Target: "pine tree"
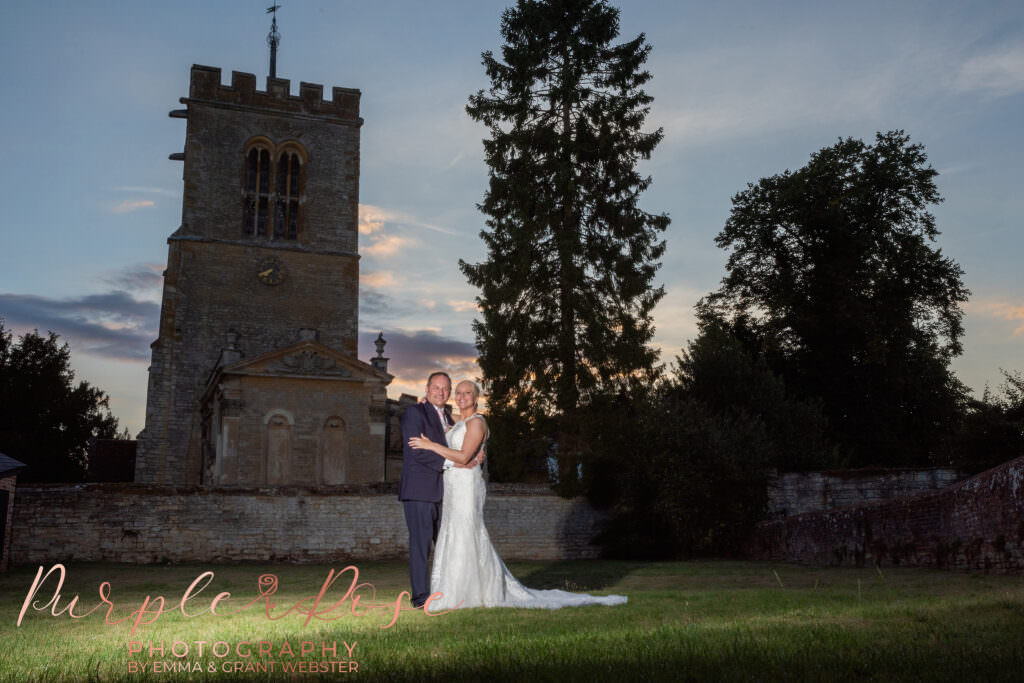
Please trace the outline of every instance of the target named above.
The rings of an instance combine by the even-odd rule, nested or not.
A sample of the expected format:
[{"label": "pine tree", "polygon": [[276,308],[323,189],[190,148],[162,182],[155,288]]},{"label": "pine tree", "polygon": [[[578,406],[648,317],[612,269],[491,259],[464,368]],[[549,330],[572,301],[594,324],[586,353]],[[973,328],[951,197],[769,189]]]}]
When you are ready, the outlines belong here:
[{"label": "pine tree", "polygon": [[654,332],[650,313],[665,291],[651,284],[665,246],[659,235],[669,225],[669,216],[649,214],[638,207],[638,198],[652,180],[637,173],[637,162],[648,157],[662,138],[662,131],[642,132],[652,98],[641,89],[651,76],[642,67],[651,51],[642,34],[627,43],[613,44],[619,33],[619,10],[597,0],[521,0],[501,17],[502,61],[485,51],[482,59],[492,86],[470,97],[467,112],[490,129],[484,145],[491,180],[480,210],[488,216],[482,236],[489,250],[485,261],[475,264],[459,263],[471,284],[479,288],[482,319],[475,322],[479,361],[489,392],[489,404],[504,454],[514,446],[537,451],[526,432],[546,433],[557,441],[560,469],[570,472],[581,449],[581,411],[598,394],[628,390],[639,379],[650,379],[658,354],[649,344]]}]

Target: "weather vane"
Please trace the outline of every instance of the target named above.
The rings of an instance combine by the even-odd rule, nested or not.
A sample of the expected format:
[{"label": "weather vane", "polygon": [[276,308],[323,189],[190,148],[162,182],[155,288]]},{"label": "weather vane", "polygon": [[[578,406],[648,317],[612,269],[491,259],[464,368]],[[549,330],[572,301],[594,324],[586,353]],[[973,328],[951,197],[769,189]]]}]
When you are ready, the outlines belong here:
[{"label": "weather vane", "polygon": [[277,48],[280,42],[281,37],[277,29],[276,12],[282,5],[274,3],[271,7],[267,8],[266,12],[273,15],[271,27],[267,37],[267,41],[270,48],[270,78],[276,78],[276,64]]}]

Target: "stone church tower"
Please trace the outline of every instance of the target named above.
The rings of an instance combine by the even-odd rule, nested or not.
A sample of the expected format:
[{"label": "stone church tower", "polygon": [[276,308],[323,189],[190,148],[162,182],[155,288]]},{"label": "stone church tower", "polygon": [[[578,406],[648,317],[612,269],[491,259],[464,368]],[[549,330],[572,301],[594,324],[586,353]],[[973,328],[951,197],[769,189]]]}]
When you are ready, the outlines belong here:
[{"label": "stone church tower", "polygon": [[145,429],[139,437],[135,481],[175,485],[259,486],[270,485],[326,485],[384,480],[386,388],[391,379],[382,356],[371,364],[357,360],[358,272],[359,90],[334,87],[331,100],[323,100],[322,85],[301,83],[298,96],[289,95],[289,80],[268,77],[266,91],[259,91],[253,74],[233,72],[231,86],[221,86],[221,69],[192,66],[189,96],[180,100],[188,108],[170,112],[172,117],[187,119],[185,151],[170,158],[184,160],[182,225],[170,236],[158,339],[152,345]]}]

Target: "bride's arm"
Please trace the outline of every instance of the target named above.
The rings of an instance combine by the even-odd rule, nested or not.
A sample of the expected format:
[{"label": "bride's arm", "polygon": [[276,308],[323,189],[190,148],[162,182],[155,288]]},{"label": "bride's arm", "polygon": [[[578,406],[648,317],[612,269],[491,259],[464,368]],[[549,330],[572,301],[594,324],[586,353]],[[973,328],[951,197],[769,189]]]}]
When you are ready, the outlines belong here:
[{"label": "bride's arm", "polygon": [[435,443],[422,434],[418,437],[414,437],[409,440],[409,444],[414,448],[429,450],[441,456],[458,464],[466,464],[473,458],[485,438],[485,431],[481,419],[468,420],[466,426],[467,431],[462,446],[462,450],[457,450]]}]

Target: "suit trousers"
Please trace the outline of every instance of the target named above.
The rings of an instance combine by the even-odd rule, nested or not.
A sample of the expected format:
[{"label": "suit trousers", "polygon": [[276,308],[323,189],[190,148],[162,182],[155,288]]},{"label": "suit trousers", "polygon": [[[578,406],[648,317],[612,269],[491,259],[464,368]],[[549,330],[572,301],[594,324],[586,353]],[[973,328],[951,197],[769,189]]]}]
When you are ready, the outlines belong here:
[{"label": "suit trousers", "polygon": [[412,591],[412,604],[417,607],[422,606],[430,594],[430,570],[428,560],[431,545],[437,538],[441,513],[441,502],[433,502],[408,500],[403,502],[404,512],[409,534],[410,560],[410,580]]}]

